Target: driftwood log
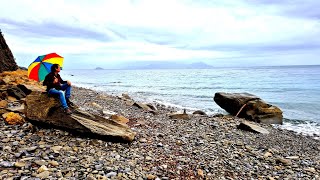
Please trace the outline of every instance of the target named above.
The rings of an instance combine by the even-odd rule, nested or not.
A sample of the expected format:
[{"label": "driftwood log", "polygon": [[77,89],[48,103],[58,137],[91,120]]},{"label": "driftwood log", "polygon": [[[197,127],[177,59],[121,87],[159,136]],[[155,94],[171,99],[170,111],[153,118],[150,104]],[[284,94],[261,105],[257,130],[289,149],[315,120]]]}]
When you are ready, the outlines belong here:
[{"label": "driftwood log", "polygon": [[214,101],[222,108],[232,115],[247,119],[253,121],[261,123],[270,124],[282,124],[283,117],[282,112],[279,108],[273,105],[267,103],[260,98],[252,94],[246,93],[233,93],[217,92],[214,97]]},{"label": "driftwood log", "polygon": [[106,119],[102,117],[88,113],[77,108],[72,109],[73,114],[69,115],[63,112],[63,110],[58,99],[53,97],[49,97],[46,93],[34,91],[26,97],[26,102],[25,111],[27,120],[37,125],[41,125],[63,129],[84,136],[94,137],[107,140],[114,141],[124,141],[129,142],[133,141],[136,133],[134,132],[127,126],[111,119]]}]

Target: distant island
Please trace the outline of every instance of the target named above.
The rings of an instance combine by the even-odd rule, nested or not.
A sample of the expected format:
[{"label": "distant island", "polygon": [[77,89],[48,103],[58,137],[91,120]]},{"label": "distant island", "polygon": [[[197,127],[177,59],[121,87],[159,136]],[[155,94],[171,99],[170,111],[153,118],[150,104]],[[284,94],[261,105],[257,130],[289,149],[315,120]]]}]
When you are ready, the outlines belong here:
[{"label": "distant island", "polygon": [[180,62],[166,62],[160,61],[162,62],[150,62],[137,65],[137,64],[130,65],[125,68],[126,69],[211,69],[215,67],[202,62],[197,62],[188,64]]},{"label": "distant island", "polygon": [[96,67],[95,70],[103,70],[103,68],[101,67]]}]

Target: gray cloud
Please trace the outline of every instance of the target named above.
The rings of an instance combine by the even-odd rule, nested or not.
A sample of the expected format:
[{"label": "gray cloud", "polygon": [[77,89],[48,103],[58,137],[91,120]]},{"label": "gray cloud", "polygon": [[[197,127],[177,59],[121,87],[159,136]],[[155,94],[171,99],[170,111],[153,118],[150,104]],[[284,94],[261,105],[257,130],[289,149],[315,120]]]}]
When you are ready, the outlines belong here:
[{"label": "gray cloud", "polygon": [[318,43],[310,43],[290,44],[285,44],[277,43],[279,44],[273,43],[275,44],[242,44],[234,45],[236,44],[224,45],[216,45],[197,47],[186,47],[187,49],[198,50],[206,50],[225,51],[249,52],[252,52],[251,51],[260,53],[263,52],[279,52],[296,51],[315,50],[319,50],[320,52],[320,44]]},{"label": "gray cloud", "polygon": [[81,38],[88,39],[92,39],[100,41],[112,41],[112,37],[109,36],[103,33],[92,31],[88,29],[73,27],[75,26],[70,26],[60,23],[59,23],[48,21],[40,23],[30,22],[21,22],[15,21],[10,19],[0,18],[0,24],[5,25],[7,25],[13,27],[9,32],[16,35],[21,36],[32,36],[40,37],[38,36],[51,37]]},{"label": "gray cloud", "polygon": [[320,19],[320,13],[319,9],[320,5],[320,1],[308,0],[257,0],[253,1],[247,0],[245,1],[249,4],[254,4],[253,6],[259,5],[264,6],[272,6],[278,9],[278,13],[285,16],[303,18]]},{"label": "gray cloud", "polygon": [[[313,26],[313,31],[309,31],[308,33],[301,33],[286,39],[281,39],[281,36],[276,35],[271,39],[264,42],[262,40],[261,42],[249,43],[244,41],[242,42],[233,42],[216,44],[212,42],[211,46],[209,41],[207,45],[200,45],[202,44],[196,45],[191,44],[185,49],[204,50],[209,50],[230,52],[234,51],[244,53],[250,53],[248,54],[257,53],[259,54],[264,53],[269,53],[273,54],[293,52],[297,53],[303,51],[314,51],[314,53],[320,53],[320,41],[318,37],[320,36],[320,24]],[[303,25],[300,27],[296,27],[296,29],[288,29],[288,31],[303,31]],[[287,33],[284,30],[281,34]],[[260,35],[263,37],[263,34]]]},{"label": "gray cloud", "polygon": [[[226,52],[227,57],[223,57],[211,58],[214,60],[232,64],[237,64],[237,62],[242,64],[241,62],[252,64],[260,65],[281,64],[319,64],[316,57],[320,55],[320,44],[303,44],[281,45],[277,44],[269,45],[261,45],[255,45],[239,45],[213,46],[200,49],[202,49],[215,51]],[[308,56],[313,56],[307,60],[309,61],[303,61]]]},{"label": "gray cloud", "polygon": [[[37,44],[38,39],[41,43],[50,37],[70,38],[70,41],[63,39],[62,49],[66,51],[65,57],[85,62],[90,59],[90,63],[104,63],[108,61],[143,59],[151,60],[180,59],[214,59],[233,63],[251,61],[258,64],[258,60],[264,63],[271,63],[271,60],[265,61],[266,58],[273,59],[278,55],[282,59],[295,60],[305,64],[305,57],[309,54],[311,59],[316,56],[320,55],[320,25],[319,21],[320,13],[320,2],[309,0],[230,0],[226,1],[210,0],[188,0],[169,3],[164,6],[153,6],[153,3],[144,3],[138,0],[132,0],[125,12],[121,9],[122,3],[118,4],[117,9],[113,12],[111,7],[109,13],[94,13],[103,6],[88,8],[74,1],[79,6],[77,11],[56,16],[48,14],[31,19],[40,19],[34,22],[29,20],[31,16],[28,11],[16,11],[20,16],[14,17],[12,11],[2,11],[0,19],[0,28],[14,39],[9,40],[18,47],[17,51],[22,51],[17,59],[28,56],[24,52],[31,40],[34,46],[29,47],[36,55],[38,48],[32,47],[44,47],[53,43],[59,50],[59,41],[54,38],[47,44]],[[91,45],[88,51],[80,44],[81,40]],[[98,16],[88,17],[79,9],[85,9],[88,14],[95,14]],[[84,63],[75,65],[82,67]],[[143,11],[147,9],[152,11]]]},{"label": "gray cloud", "polygon": [[175,42],[179,40],[176,34],[172,32],[168,32],[168,31],[159,29],[142,27],[123,26],[121,25],[112,25],[108,27],[110,28],[109,29],[117,34],[121,34],[122,37],[126,37],[124,38],[130,40],[140,39],[144,40],[150,43],[161,45],[170,45],[175,44]]}]

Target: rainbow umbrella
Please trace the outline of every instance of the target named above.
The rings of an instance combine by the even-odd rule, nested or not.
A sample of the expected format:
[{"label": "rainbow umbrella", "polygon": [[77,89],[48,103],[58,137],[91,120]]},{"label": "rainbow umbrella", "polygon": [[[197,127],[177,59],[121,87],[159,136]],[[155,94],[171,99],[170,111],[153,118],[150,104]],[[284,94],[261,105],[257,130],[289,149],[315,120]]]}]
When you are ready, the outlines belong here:
[{"label": "rainbow umbrella", "polygon": [[28,75],[29,79],[33,79],[40,82],[44,80],[46,75],[51,72],[51,66],[54,64],[59,64],[62,70],[63,62],[64,58],[55,53],[49,53],[51,54],[41,55],[43,56],[38,56],[35,61],[30,64],[28,68]]}]

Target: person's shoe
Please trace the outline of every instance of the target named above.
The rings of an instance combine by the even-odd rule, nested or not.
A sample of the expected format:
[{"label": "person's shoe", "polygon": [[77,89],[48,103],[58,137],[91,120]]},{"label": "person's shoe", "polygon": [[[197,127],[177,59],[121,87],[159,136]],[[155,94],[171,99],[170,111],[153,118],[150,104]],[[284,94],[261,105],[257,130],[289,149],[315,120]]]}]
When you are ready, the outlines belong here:
[{"label": "person's shoe", "polygon": [[72,114],[72,111],[68,108],[66,108],[65,110],[64,108],[64,112],[68,115]]},{"label": "person's shoe", "polygon": [[66,99],[67,104],[68,106],[73,108],[74,107],[75,107],[74,103],[70,101],[69,97],[68,99]]}]

